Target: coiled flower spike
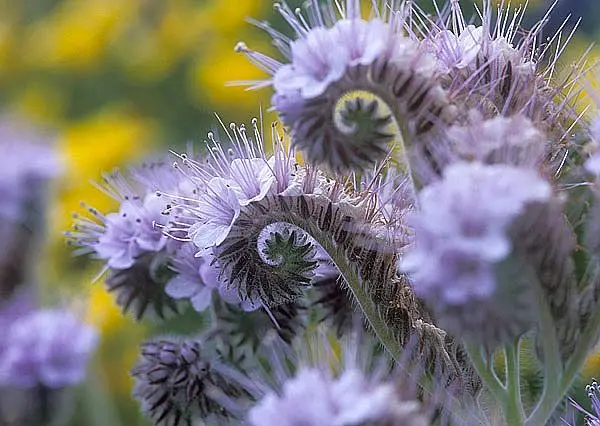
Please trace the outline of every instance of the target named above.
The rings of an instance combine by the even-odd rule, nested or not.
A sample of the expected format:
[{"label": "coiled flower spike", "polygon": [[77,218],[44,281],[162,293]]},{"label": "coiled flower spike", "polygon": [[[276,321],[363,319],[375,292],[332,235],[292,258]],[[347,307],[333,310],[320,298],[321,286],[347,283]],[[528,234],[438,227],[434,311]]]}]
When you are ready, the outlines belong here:
[{"label": "coiled flower spike", "polygon": [[268,80],[255,83],[254,87],[272,85],[275,91],[271,104],[280,114],[284,124],[290,128],[294,146],[303,153],[309,163],[324,165],[331,170],[338,172],[366,169],[385,157],[389,151],[388,144],[401,135],[405,143],[413,143],[439,124],[453,119],[455,111],[437,80],[436,60],[426,50],[420,41],[407,37],[403,30],[409,6],[391,12],[387,6],[373,9],[374,20],[362,20],[359,0],[348,0],[338,14],[331,0],[322,5],[313,0],[308,8],[308,21],[299,9],[293,12],[285,2],[274,4],[295,34],[291,38],[280,33],[264,22],[254,23],[270,34],[275,45],[286,59],[284,63],[254,51],[241,42],[236,48],[273,77]]},{"label": "coiled flower spike", "polygon": [[[406,201],[396,202],[394,198],[402,194],[388,187],[394,179],[379,179],[377,174],[363,183],[329,178],[308,166],[299,166],[292,160],[294,151],[286,148],[273,127],[274,155],[268,159],[262,150],[263,136],[255,120],[251,138],[243,126],[230,125],[231,131],[224,129],[231,143],[231,150],[225,151],[213,134],[209,134],[209,160],[203,163],[181,156],[178,166],[197,190],[192,196],[171,198],[172,208],[182,212],[180,228],[170,228],[175,232],[187,232],[187,238],[197,246],[199,256],[212,256],[211,264],[219,269],[219,277],[227,288],[237,291],[241,300],[260,304],[268,311],[295,301],[312,282],[318,248],[336,265],[342,277],[337,283],[347,289],[350,296],[365,314],[367,321],[394,357],[400,357],[402,346],[418,334],[419,347],[429,366],[443,370],[449,383],[464,382],[469,367],[458,362],[451,339],[433,325],[425,322],[429,318],[415,297],[405,277],[396,277],[397,243],[408,240],[397,222]],[[459,390],[469,392],[477,387],[463,386]],[[405,174],[397,177],[405,181]]]}]

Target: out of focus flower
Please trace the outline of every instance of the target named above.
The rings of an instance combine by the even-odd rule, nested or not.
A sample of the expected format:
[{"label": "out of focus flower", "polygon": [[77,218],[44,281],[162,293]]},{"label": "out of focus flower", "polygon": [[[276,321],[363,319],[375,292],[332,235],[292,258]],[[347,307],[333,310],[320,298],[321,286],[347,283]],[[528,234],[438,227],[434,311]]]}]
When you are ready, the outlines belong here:
[{"label": "out of focus flower", "polygon": [[97,332],[89,326],[83,324],[79,319],[69,312],[60,310],[44,310],[31,313],[14,322],[7,330],[7,334],[3,338],[7,348],[0,356],[0,383],[10,386],[30,388],[39,385],[51,388],[60,388],[79,384],[85,377],[86,366],[97,344]]},{"label": "out of focus flower", "polygon": [[508,258],[513,250],[509,229],[514,220],[524,213],[528,204],[548,201],[552,193],[550,185],[533,171],[506,165],[483,165],[479,163],[458,163],[447,168],[444,173],[444,179],[425,188],[419,195],[420,211],[414,218],[416,240],[414,248],[403,259],[401,265],[402,270],[411,274],[415,293],[426,300],[433,308],[443,327],[450,332],[471,337],[481,341],[506,338],[505,333],[524,332],[531,307],[523,306],[514,299],[517,290],[509,291],[502,286],[518,285],[517,280],[512,279],[499,283],[498,265]]},{"label": "out of focus flower", "polygon": [[384,354],[375,355],[376,351],[373,340],[359,330],[349,333],[339,340],[335,340],[321,329],[315,333],[294,341],[293,350],[271,339],[264,339],[262,349],[266,351],[271,368],[262,374],[266,377],[257,378],[257,386],[263,394],[257,404],[248,412],[247,419],[252,426],[287,426],[304,425],[309,426],[334,425],[338,426],[359,425],[371,426],[380,425],[409,426],[430,425],[427,409],[422,403],[410,397],[412,390],[411,378],[397,369],[391,369]]},{"label": "out of focus flower", "polygon": [[398,426],[427,426],[429,421],[420,412],[420,404],[416,401],[403,401],[396,399],[394,385],[371,383],[360,371],[354,370],[345,371],[336,379],[332,378],[329,373],[315,369],[301,369],[295,378],[286,382],[280,395],[273,393],[267,395],[249,412],[249,421],[254,426],[293,426],[301,424],[307,426],[317,426],[328,425],[332,426],[390,424]]},{"label": "out of focus flower", "polygon": [[0,219],[14,221],[22,221],[27,214],[29,205],[36,199],[43,198],[39,192],[42,185],[58,175],[62,169],[62,161],[53,146],[48,143],[48,138],[34,131],[15,118],[4,117],[0,123],[0,150],[4,153],[0,158]]}]

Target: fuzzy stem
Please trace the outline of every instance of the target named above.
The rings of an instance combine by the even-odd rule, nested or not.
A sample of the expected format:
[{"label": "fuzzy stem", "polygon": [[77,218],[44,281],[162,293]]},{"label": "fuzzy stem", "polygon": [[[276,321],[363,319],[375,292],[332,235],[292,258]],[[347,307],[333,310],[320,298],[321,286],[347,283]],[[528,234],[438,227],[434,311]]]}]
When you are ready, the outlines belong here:
[{"label": "fuzzy stem", "polygon": [[505,406],[507,405],[507,400],[508,396],[506,388],[504,386],[499,380],[491,368],[491,363],[487,362],[481,352],[481,348],[475,344],[465,341],[464,344],[465,349],[476,371],[480,377],[484,385],[500,405]]},{"label": "fuzzy stem", "polygon": [[526,417],[522,403],[520,385],[519,343],[507,345],[504,349],[506,366],[506,387],[508,392],[507,397],[507,403],[505,407],[505,417],[508,424],[517,426],[519,425],[523,425]]},{"label": "fuzzy stem", "polygon": [[[558,341],[555,330],[555,326],[548,302],[539,282],[533,282],[535,291],[535,298],[537,302],[540,322],[539,327],[539,334],[542,338],[543,345],[544,365],[544,386],[541,398],[536,406],[527,420],[526,425],[538,425],[545,424],[551,416],[558,404],[565,394],[566,389],[562,389],[561,383],[566,376],[563,376],[563,372]],[[575,352],[581,348],[581,339]],[[575,374],[579,369],[581,363],[577,367]],[[574,373],[573,376],[569,381],[569,385],[574,377]],[[595,311],[594,316],[600,318]],[[590,325],[594,324],[593,320]]]},{"label": "fuzzy stem", "polygon": [[526,426],[534,426],[546,423],[560,402],[571,386],[586,359],[593,342],[597,340],[600,327],[600,299],[596,304],[592,315],[584,332],[581,336],[573,354],[568,361],[564,373],[557,382],[556,391],[551,394],[544,392],[541,400],[526,422]]},{"label": "fuzzy stem", "polygon": [[344,256],[339,253],[339,250],[334,247],[327,238],[322,238],[318,235],[311,235],[315,240],[330,256],[335,265],[348,286],[361,310],[381,343],[384,347],[396,361],[400,360],[402,349],[401,345],[387,326],[379,314],[376,305],[366,292],[362,285],[360,276],[354,268],[350,267],[343,267],[349,264]]},{"label": "fuzzy stem", "polygon": [[[407,148],[407,144],[405,143],[406,137],[409,133],[408,128],[406,124],[403,120],[397,120],[397,124],[399,129],[397,140],[399,146],[402,153],[402,157],[404,166],[404,170],[409,179],[415,198],[414,202],[418,203],[417,197],[418,192],[422,189],[422,185],[418,181],[410,162],[409,156],[409,152]],[[419,204],[416,204],[417,209]]]}]

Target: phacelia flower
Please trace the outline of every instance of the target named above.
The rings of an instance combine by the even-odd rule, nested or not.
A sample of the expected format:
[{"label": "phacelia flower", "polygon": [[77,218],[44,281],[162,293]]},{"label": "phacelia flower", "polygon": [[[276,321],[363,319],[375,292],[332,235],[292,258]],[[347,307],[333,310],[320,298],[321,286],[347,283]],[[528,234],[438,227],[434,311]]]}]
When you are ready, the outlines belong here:
[{"label": "phacelia flower", "polygon": [[110,213],[105,216],[105,232],[98,236],[98,241],[93,247],[98,258],[107,260],[107,267],[117,269],[126,269],[132,267],[136,260],[142,253],[151,252],[159,252],[166,246],[167,238],[155,224],[165,224],[166,220],[163,214],[167,204],[158,195],[150,193],[145,196],[143,200],[125,200],[121,205],[118,213]]},{"label": "phacelia flower", "polygon": [[269,394],[249,412],[249,423],[254,426],[294,426],[298,425],[315,426],[328,425],[332,426],[391,424],[399,426],[408,426],[427,425],[428,421],[420,412],[420,404],[416,401],[398,401],[395,397],[395,388],[390,384],[382,384],[372,383],[359,371],[354,370],[346,371],[335,380],[326,372],[315,369],[301,369],[295,378],[285,383],[281,394]]},{"label": "phacelia flower", "polygon": [[[226,132],[230,139],[231,147],[228,151],[209,133],[211,157],[204,163],[196,162],[182,156],[182,167],[190,180],[198,190],[194,195],[181,201],[174,199],[173,206],[183,211],[189,224],[180,226],[198,250],[197,256],[210,258],[210,264],[217,267],[223,294],[234,291],[243,304],[270,306],[279,303],[287,303],[297,296],[299,291],[296,287],[306,286],[310,281],[311,271],[314,266],[312,244],[301,230],[295,229],[272,233],[265,230],[273,222],[286,222],[286,212],[284,207],[275,204],[288,198],[292,200],[301,194],[318,192],[317,174],[297,164],[294,160],[294,151],[286,148],[273,127],[273,156],[267,157],[264,151],[262,134],[255,120],[253,126],[253,137],[247,134],[244,126],[231,126],[231,133]],[[261,290],[265,286],[277,287],[278,283],[285,284],[285,290],[269,291]]]},{"label": "phacelia flower", "polygon": [[[556,89],[551,82],[559,56],[573,34],[563,37],[560,32],[543,44],[537,43],[544,31],[550,12],[528,30],[521,27],[527,8],[523,7],[513,9],[504,4],[497,8],[497,14],[493,2],[484,0],[479,14],[481,21],[473,26],[471,18],[465,15],[459,2],[449,2],[450,7],[436,18],[431,18],[416,8],[411,9],[416,15],[411,22],[417,27],[411,30],[416,34],[425,34],[425,42],[441,68],[447,71],[441,75],[442,86],[452,94],[451,99],[455,104],[465,106],[465,112],[476,107],[486,119],[499,115],[511,116],[521,114],[527,117],[540,129],[552,134],[554,142],[569,137],[567,130],[570,122],[576,118],[571,109],[572,98],[559,99],[556,95],[562,91],[566,93],[573,89],[574,82],[559,83]],[[581,70],[577,70],[575,81],[585,73]],[[561,147],[557,144],[551,151],[555,153]]]},{"label": "phacelia flower", "polygon": [[220,362],[201,341],[182,341],[159,340],[142,344],[141,359],[132,372],[136,382],[133,395],[140,401],[143,411],[158,425],[174,426],[191,424],[192,421],[204,420],[209,424],[220,424],[223,420],[239,418],[241,414],[237,408],[249,402],[250,394],[244,389],[247,384],[251,386],[245,376]]},{"label": "phacelia flower", "polygon": [[172,266],[176,274],[166,285],[165,292],[174,299],[189,299],[194,309],[201,313],[209,307],[213,293],[216,290],[220,298],[227,303],[240,306],[247,311],[259,308],[259,304],[241,300],[237,292],[233,289],[229,289],[219,278],[219,269],[213,265],[209,255],[201,256],[196,256],[197,249],[192,243],[185,243],[177,252],[172,261]]},{"label": "phacelia flower", "polygon": [[161,316],[176,307],[164,292],[164,286],[172,274],[169,268],[170,259],[180,245],[176,239],[167,237],[165,230],[170,224],[181,220],[175,211],[169,208],[169,199],[160,192],[158,187],[174,195],[185,193],[180,173],[169,165],[162,163],[151,163],[130,170],[127,175],[117,171],[104,176],[102,185],[98,185],[100,189],[120,203],[118,212],[104,214],[93,208],[88,208],[89,217],[76,215],[73,231],[66,233],[69,240],[79,247],[76,254],[86,254],[105,261],[104,270],[107,270],[106,284],[109,290],[115,292],[117,301],[125,311],[133,310],[137,319],[149,310]]},{"label": "phacelia flower", "polygon": [[6,335],[3,339],[6,346],[5,351],[0,356],[0,383],[9,386],[28,388],[40,385],[50,388],[60,388],[77,385],[84,380],[88,362],[97,344],[98,338],[97,332],[92,328],[84,324],[71,313],[60,310],[44,310],[31,313],[14,322],[6,331]]},{"label": "phacelia flower", "polygon": [[393,133],[399,128],[406,129],[411,137],[427,132],[439,121],[443,121],[452,116],[454,110],[435,78],[438,71],[436,60],[419,40],[408,37],[404,31],[406,9],[388,11],[388,4],[381,9],[375,8],[372,20],[362,20],[359,1],[347,0],[337,14],[332,1],[322,6],[315,1],[308,8],[308,20],[299,11],[295,14],[285,2],[277,4],[277,9],[295,34],[289,38],[273,28],[267,23],[255,22],[268,33],[286,60],[282,62],[251,50],[243,43],[238,44],[237,50],[246,54],[249,59],[271,75],[270,79],[257,83],[256,87],[272,85],[275,92],[272,98],[272,105],[281,115],[284,124],[290,128],[294,146],[302,152],[310,164],[322,164],[335,171],[345,171],[370,167],[376,161],[384,158],[388,151],[387,144],[393,140]]},{"label": "phacelia flower", "polygon": [[403,395],[413,391],[408,381],[404,387],[394,380],[399,380],[397,372],[392,368],[388,358],[382,354],[375,356],[376,348],[375,342],[361,331],[346,335],[334,349],[331,344],[331,336],[322,330],[308,340],[294,341],[294,350],[275,341],[265,340],[263,349],[269,354],[269,372],[264,372],[264,377],[257,377],[255,381],[262,394],[259,401],[248,413],[247,420],[251,426],[340,425],[428,425],[428,415],[421,403]]},{"label": "phacelia flower", "polygon": [[[548,202],[552,195],[551,186],[533,171],[506,165],[483,165],[479,163],[456,163],[445,170],[444,179],[427,187],[419,194],[420,212],[414,216],[415,246],[402,260],[401,269],[410,274],[415,292],[432,306],[442,326],[451,333],[468,336],[478,341],[502,340],[514,332],[520,333],[529,323],[530,302],[523,284],[508,272],[510,265],[499,265],[513,253],[513,244],[509,233],[511,224],[526,211],[528,204]],[[508,273],[509,277],[499,278]]]}]

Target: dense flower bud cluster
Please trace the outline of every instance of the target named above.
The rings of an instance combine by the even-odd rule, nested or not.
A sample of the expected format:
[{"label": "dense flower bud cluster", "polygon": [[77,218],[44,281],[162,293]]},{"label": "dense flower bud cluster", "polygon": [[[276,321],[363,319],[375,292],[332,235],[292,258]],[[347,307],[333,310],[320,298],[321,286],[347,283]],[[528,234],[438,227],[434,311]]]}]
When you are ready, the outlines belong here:
[{"label": "dense flower bud cluster", "polygon": [[[211,321],[205,335],[197,341],[160,340],[143,344],[141,361],[133,371],[137,381],[135,396],[155,424],[219,424],[347,426],[352,425],[490,424],[541,425],[550,421],[596,339],[600,322],[598,261],[599,193],[598,119],[587,122],[572,112],[578,77],[563,83],[551,79],[563,46],[561,34],[539,44],[547,16],[528,30],[521,28],[526,8],[494,7],[491,0],[484,0],[476,19],[466,19],[458,0],[451,0],[433,16],[410,1],[374,2],[368,20],[359,0],[311,1],[294,11],[284,1],[275,7],[291,31],[290,36],[265,22],[252,21],[271,37],[281,56],[273,59],[241,43],[235,48],[268,74],[267,79],[249,84],[256,88],[273,86],[272,107],[279,114],[285,128],[273,125],[267,138],[262,123],[222,125],[222,137],[209,132],[205,156],[176,155],[173,167],[158,165],[108,175],[101,188],[120,203],[118,211],[106,214],[90,209],[91,218],[79,217],[71,237],[83,253],[104,260],[109,289],[116,291],[117,302],[140,317],[149,306],[160,315],[184,299]],[[338,342],[367,328],[381,347],[354,341],[356,351],[369,352],[369,363],[334,363],[348,348]],[[521,368],[521,350],[533,347],[532,368]],[[322,327],[332,327],[326,339],[313,339]],[[504,362],[504,376],[496,371],[495,358]]]}]

